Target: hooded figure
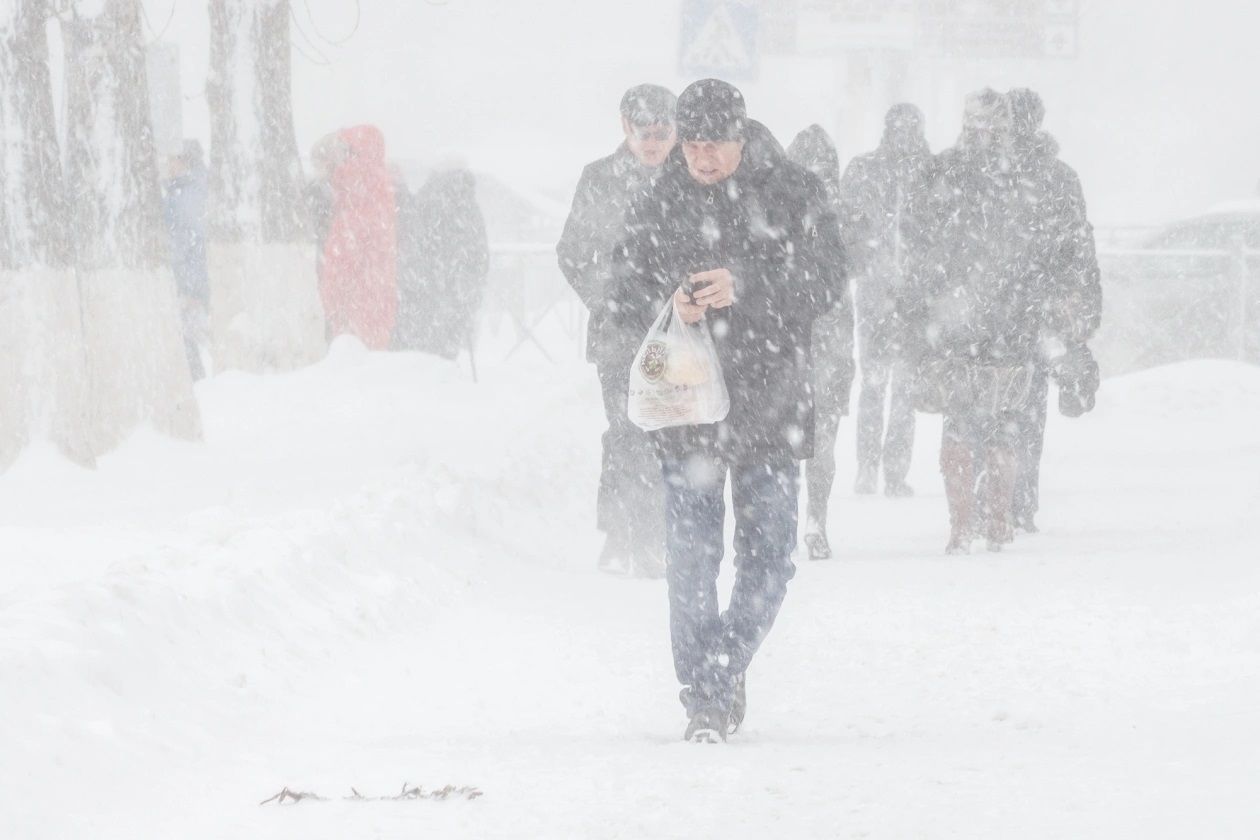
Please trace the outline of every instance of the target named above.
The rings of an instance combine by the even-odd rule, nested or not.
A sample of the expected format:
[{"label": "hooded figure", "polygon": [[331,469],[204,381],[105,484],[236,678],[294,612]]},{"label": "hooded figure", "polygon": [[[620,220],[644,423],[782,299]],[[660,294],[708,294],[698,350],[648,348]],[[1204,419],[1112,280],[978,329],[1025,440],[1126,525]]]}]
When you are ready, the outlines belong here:
[{"label": "hooded figure", "polygon": [[1039,95],[1025,87],[1007,92],[1011,118],[1011,157],[1017,184],[1017,200],[1026,233],[1041,243],[1041,250],[1027,266],[1022,278],[1034,305],[1024,313],[1025,329],[1053,338],[1066,351],[1056,359],[1047,358],[1043,345],[1033,357],[1035,367],[1027,406],[1022,415],[1016,454],[1019,462],[1015,488],[1013,516],[1015,526],[1028,533],[1037,531],[1034,518],[1039,506],[1039,469],[1044,442],[1050,370],[1058,371],[1061,393],[1068,399],[1063,411],[1073,417],[1090,407],[1097,387],[1097,368],[1085,343],[1097,329],[1101,313],[1101,286],[1092,228],[1087,218],[1083,191],[1075,171],[1058,158],[1058,144],[1040,128],[1046,111]]},{"label": "hooded figure", "polygon": [[[742,93],[723,81],[708,79],[690,85],[678,99],[677,120],[679,143],[650,193],[633,200],[628,216],[629,231],[618,256],[609,302],[616,318],[644,333],[665,305],[673,305],[681,322],[709,330],[730,397],[729,415],[721,423],[669,428],[651,433],[663,461],[671,632],[675,668],[688,721],[685,739],[722,739],[743,717],[744,672],[774,622],[795,569],[791,557],[796,545],[799,461],[812,456],[814,439],[812,336],[815,319],[831,310],[844,296],[846,282],[837,221],[820,179],[790,161],[766,127],[747,118]],[[729,472],[735,523],[736,579],[727,610],[719,610],[716,583],[724,550],[724,490]]]},{"label": "hooded figure", "polygon": [[[835,473],[835,444],[840,418],[847,415],[854,374],[854,320],[852,296],[847,291],[833,310],[815,320],[812,341],[814,372],[813,389],[816,413],[815,454],[806,464],[807,516],[804,540],[811,559],[819,560],[831,557],[827,533],[827,510]],[[840,175],[838,154],[830,138],[821,126],[812,125],[797,135],[787,149],[788,158],[817,176],[824,184],[829,205],[837,213],[840,207]]]},{"label": "hooded figure", "polygon": [[337,136],[340,148],[331,172],[332,210],[319,268],[321,296],[330,338],[345,333],[357,335],[369,349],[383,350],[389,347],[398,306],[396,222],[396,209],[393,180],[386,165],[383,133],[374,126],[364,125],[342,130]]},{"label": "hooded figure", "polygon": [[[887,496],[902,497],[913,494],[906,480],[911,461],[915,424],[910,378],[906,363],[903,299],[907,291],[907,269],[916,258],[917,238],[911,209],[917,197],[927,189],[933,176],[934,160],[925,137],[923,114],[911,104],[898,104],[887,112],[883,138],[877,150],[853,159],[841,181],[842,227],[846,247],[854,262],[858,330],[862,380],[858,412],[856,493],[875,493],[882,465]],[[891,390],[890,409],[885,433],[884,408]]]},{"label": "hooded figure", "polygon": [[477,316],[485,290],[489,266],[489,251],[484,219],[476,200],[474,175],[464,168],[434,173],[414,197],[404,197],[400,210],[399,275],[400,312],[395,330],[395,343],[399,348],[423,350],[453,360],[461,349],[472,348]]},{"label": "hooded figure", "polygon": [[919,374],[935,391],[944,420],[941,461],[952,529],[947,552],[968,552],[972,540],[983,532],[992,551],[1014,539],[1012,509],[1018,466],[1016,451],[1040,342],[1042,321],[1038,295],[1028,276],[1036,271],[1047,250],[1045,234],[1029,221],[1028,204],[1022,200],[1013,155],[1011,112],[1007,98],[988,89],[968,97],[960,143],[939,157],[937,173],[924,215],[927,245],[911,273],[915,286],[913,323],[925,350]]}]

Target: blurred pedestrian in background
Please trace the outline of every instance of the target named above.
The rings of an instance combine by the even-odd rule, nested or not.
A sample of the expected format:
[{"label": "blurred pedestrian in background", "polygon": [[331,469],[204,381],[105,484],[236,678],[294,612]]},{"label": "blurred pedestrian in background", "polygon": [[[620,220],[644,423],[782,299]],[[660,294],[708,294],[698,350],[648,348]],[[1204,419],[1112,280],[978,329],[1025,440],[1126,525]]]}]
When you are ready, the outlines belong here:
[{"label": "blurred pedestrian in background", "polygon": [[195,139],[186,139],[180,152],[167,159],[167,179],[164,185],[164,212],[170,239],[170,253],[181,316],[182,328],[189,367],[194,381],[206,376],[201,349],[207,345],[209,337],[209,302],[210,288],[207,261],[206,238],[208,177],[200,142]]},{"label": "blurred pedestrian in background", "polygon": [[659,459],[645,433],[627,419],[628,372],[646,331],[615,321],[608,295],[615,248],[626,235],[625,213],[631,203],[654,187],[675,144],[675,95],[659,85],[642,84],[625,91],[620,104],[621,144],[613,154],[589,164],[582,173],[557,252],[561,271],[588,309],[587,359],[595,364],[602,388],[607,427],[602,440],[602,457],[596,525],[606,536],[598,563],[603,570],[655,577],[664,575],[664,501]]},{"label": "blurred pedestrian in background", "polygon": [[459,167],[434,172],[420,189],[412,193],[399,185],[398,254],[399,311],[393,340],[396,348],[420,350],[453,360],[462,349],[472,353],[479,309],[483,300],[489,268],[489,251],[485,222],[476,197],[476,184],[472,171]]},{"label": "blurred pedestrian in background", "polygon": [[[813,389],[816,418],[814,454],[806,463],[807,513],[804,541],[811,560],[830,559],[832,553],[827,534],[828,507],[836,470],[835,446],[841,417],[848,415],[855,370],[854,357],[854,316],[852,296],[847,288],[832,310],[815,319],[812,333]],[[786,150],[788,158],[817,176],[823,184],[831,211],[838,214],[841,208],[839,158],[832,140],[820,125],[812,125],[799,133]]]},{"label": "blurred pedestrian in background", "polygon": [[330,170],[331,210],[319,266],[320,290],[330,339],[346,333],[356,335],[369,349],[386,349],[390,346],[398,306],[395,186],[386,163],[384,138],[379,129],[368,124],[340,130],[333,138],[321,141],[320,147],[325,166]]}]

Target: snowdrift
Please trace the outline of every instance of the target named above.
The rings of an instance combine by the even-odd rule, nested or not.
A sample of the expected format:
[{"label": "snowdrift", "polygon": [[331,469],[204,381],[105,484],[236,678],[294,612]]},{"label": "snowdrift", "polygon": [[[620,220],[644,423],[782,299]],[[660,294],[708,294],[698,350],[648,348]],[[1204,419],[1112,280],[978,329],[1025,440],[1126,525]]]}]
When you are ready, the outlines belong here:
[{"label": "snowdrift", "polygon": [[[758,836],[774,823],[794,837],[852,832],[876,836],[1181,836],[1248,837],[1260,828],[1244,794],[1260,767],[1235,746],[1260,734],[1260,602],[1252,520],[1260,479],[1238,465],[1260,453],[1260,370],[1229,363],[1190,363],[1106,381],[1094,415],[1050,422],[1044,533],[998,557],[943,558],[945,523],[931,428],[921,432],[911,479],[921,496],[904,504],[836,496],[838,564],[803,564],[775,633],[752,673],[750,729],[721,756],[684,745],[669,663],[663,585],[597,575],[592,513],[602,419],[594,373],[586,365],[488,365],[478,386],[457,366],[414,354],[376,354],[343,337],[320,364],[282,375],[222,374],[197,386],[206,439],[192,444],[141,431],[85,472],[41,444],[28,449],[0,480],[0,555],[7,559],[0,599],[0,669],[5,675],[0,733],[0,807],[9,837],[51,837],[642,836]],[[475,803],[306,803],[280,811],[256,806],[284,785],[339,797],[355,784],[367,795],[394,792],[403,784],[477,784],[487,795]],[[1193,552],[1208,534],[1214,541],[1210,557]],[[712,813],[697,824],[698,800]]]}]

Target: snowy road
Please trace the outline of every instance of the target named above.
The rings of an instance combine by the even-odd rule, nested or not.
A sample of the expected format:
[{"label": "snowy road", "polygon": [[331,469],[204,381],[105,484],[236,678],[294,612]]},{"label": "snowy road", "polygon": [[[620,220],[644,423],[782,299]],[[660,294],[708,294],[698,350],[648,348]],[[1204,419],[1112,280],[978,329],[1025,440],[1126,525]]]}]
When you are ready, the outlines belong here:
[{"label": "snowy road", "polygon": [[[778,624],[751,670],[747,728],[725,748],[685,744],[669,656],[663,582],[612,579],[593,570],[598,541],[589,524],[600,421],[595,377],[586,367],[492,367],[477,387],[455,370],[414,356],[375,357],[341,344],[324,364],[272,379],[229,374],[199,387],[208,433],[204,447],[138,437],[89,474],[36,449],[0,480],[0,674],[0,836],[22,838],[766,837],[1255,837],[1260,835],[1260,537],[1260,370],[1219,362],[1177,366],[1105,383],[1098,411],[1080,421],[1050,420],[1040,533],[1000,555],[944,556],[945,510],[933,456],[939,425],[923,421],[911,480],[921,492],[914,500],[857,499],[850,494],[852,421],[844,423],[840,488],[831,509],[837,561],[800,565]],[[285,786],[328,796],[394,794],[401,785],[477,785],[477,801],[309,802],[282,808],[256,804]]]}]

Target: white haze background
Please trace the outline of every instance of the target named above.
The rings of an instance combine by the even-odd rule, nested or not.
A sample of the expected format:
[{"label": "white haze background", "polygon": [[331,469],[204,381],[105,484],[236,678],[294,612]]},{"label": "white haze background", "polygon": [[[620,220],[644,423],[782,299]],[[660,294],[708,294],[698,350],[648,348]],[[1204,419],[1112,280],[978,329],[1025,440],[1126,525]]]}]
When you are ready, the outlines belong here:
[{"label": "white haze background", "polygon": [[[321,48],[321,59],[295,31],[295,44],[327,65],[293,54],[295,114],[300,149],[337,126],[369,121],[383,128],[393,156],[427,161],[449,152],[464,156],[479,169],[564,194],[580,172],[580,163],[608,153],[618,141],[616,103],[624,88],[652,80],[679,90],[692,80],[678,76],[679,7],[676,0],[574,3],[567,0],[447,0],[441,4],[414,0],[306,0],[293,3],[300,26]],[[1079,58],[1069,61],[977,61],[956,70],[953,101],[919,103],[927,112],[929,137],[937,150],[953,143],[960,125],[962,96],[972,88],[1028,86],[1041,92],[1047,104],[1047,127],[1062,144],[1062,157],[1079,170],[1096,224],[1152,224],[1191,214],[1212,203],[1253,196],[1260,181],[1260,115],[1255,84],[1260,77],[1260,5],[1244,0],[1153,2],[1146,0],[1081,0]],[[761,81],[743,85],[753,115],[768,124],[784,142],[813,121],[833,130],[844,117],[835,69],[828,58],[763,57]],[[208,27],[201,3],[177,0],[168,35],[182,47],[187,130],[208,138],[204,100],[198,99],[207,64]],[[161,28],[171,12],[171,3],[146,2],[153,27]],[[880,139],[873,128],[863,148],[840,148],[842,160],[873,147]],[[354,32],[342,46],[328,46],[319,36],[338,41]]]}]

